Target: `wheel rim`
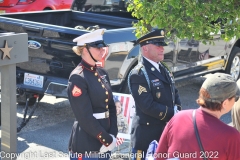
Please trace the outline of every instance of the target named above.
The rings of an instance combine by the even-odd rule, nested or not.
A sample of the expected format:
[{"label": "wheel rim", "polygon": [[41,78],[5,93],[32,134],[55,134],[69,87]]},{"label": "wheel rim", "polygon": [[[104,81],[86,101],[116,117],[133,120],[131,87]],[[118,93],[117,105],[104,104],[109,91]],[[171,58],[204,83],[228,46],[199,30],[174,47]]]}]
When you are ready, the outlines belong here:
[{"label": "wheel rim", "polygon": [[238,79],[240,72],[240,58],[237,56],[235,56],[232,62],[230,73],[232,77],[233,77],[235,81]]}]

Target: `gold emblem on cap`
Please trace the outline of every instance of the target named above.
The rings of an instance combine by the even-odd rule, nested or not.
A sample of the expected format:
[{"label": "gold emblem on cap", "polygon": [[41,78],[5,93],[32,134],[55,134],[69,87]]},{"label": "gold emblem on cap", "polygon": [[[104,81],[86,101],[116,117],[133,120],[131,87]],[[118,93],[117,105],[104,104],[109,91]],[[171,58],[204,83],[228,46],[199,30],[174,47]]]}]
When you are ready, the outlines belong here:
[{"label": "gold emblem on cap", "polygon": [[104,30],[103,29],[101,35],[105,34],[104,33]]},{"label": "gold emblem on cap", "polygon": [[161,35],[164,36],[164,32],[165,31],[161,30]]},{"label": "gold emblem on cap", "polygon": [[152,67],[151,70],[154,71],[155,71],[155,68]]}]

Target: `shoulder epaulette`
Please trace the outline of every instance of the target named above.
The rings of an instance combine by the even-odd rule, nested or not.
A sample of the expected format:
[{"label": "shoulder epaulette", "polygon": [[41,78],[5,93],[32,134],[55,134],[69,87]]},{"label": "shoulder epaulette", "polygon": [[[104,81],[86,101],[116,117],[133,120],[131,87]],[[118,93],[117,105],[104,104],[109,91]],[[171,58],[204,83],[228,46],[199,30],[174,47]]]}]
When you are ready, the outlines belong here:
[{"label": "shoulder epaulette", "polygon": [[79,75],[82,73],[83,69],[84,68],[80,65],[78,66],[71,72],[70,76],[74,74]]},{"label": "shoulder epaulette", "polygon": [[[138,74],[140,70],[143,67],[143,64],[140,63],[133,68],[132,71],[130,72],[132,76],[132,74]],[[130,75],[130,74],[129,74]]]}]

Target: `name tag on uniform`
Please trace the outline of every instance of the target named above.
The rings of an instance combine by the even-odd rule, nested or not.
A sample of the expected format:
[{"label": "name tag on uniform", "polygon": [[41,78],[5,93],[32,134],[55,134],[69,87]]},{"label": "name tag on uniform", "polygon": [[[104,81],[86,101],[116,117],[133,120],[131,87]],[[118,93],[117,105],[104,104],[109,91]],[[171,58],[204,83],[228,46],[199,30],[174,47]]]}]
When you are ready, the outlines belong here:
[{"label": "name tag on uniform", "polygon": [[156,80],[151,80],[152,83],[154,87],[159,86],[163,85],[162,84],[160,80],[159,82],[159,79],[154,79]]}]

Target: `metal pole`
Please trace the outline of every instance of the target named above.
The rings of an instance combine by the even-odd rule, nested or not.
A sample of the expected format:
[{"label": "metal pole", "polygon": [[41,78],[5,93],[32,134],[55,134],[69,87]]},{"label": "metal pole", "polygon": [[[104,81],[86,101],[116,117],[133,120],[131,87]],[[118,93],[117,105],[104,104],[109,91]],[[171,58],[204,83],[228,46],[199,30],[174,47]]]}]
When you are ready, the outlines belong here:
[{"label": "metal pole", "polygon": [[[2,134],[1,137],[1,147],[2,153],[1,151],[2,157],[3,155],[2,160],[7,160],[11,158],[7,157],[8,153],[17,153],[17,133],[16,135],[17,129],[17,119],[16,112],[17,114],[16,103],[16,64],[12,64],[10,65],[1,66],[1,120],[2,118],[1,125]],[[12,159],[13,160],[17,159],[16,158],[16,157]]]}]

